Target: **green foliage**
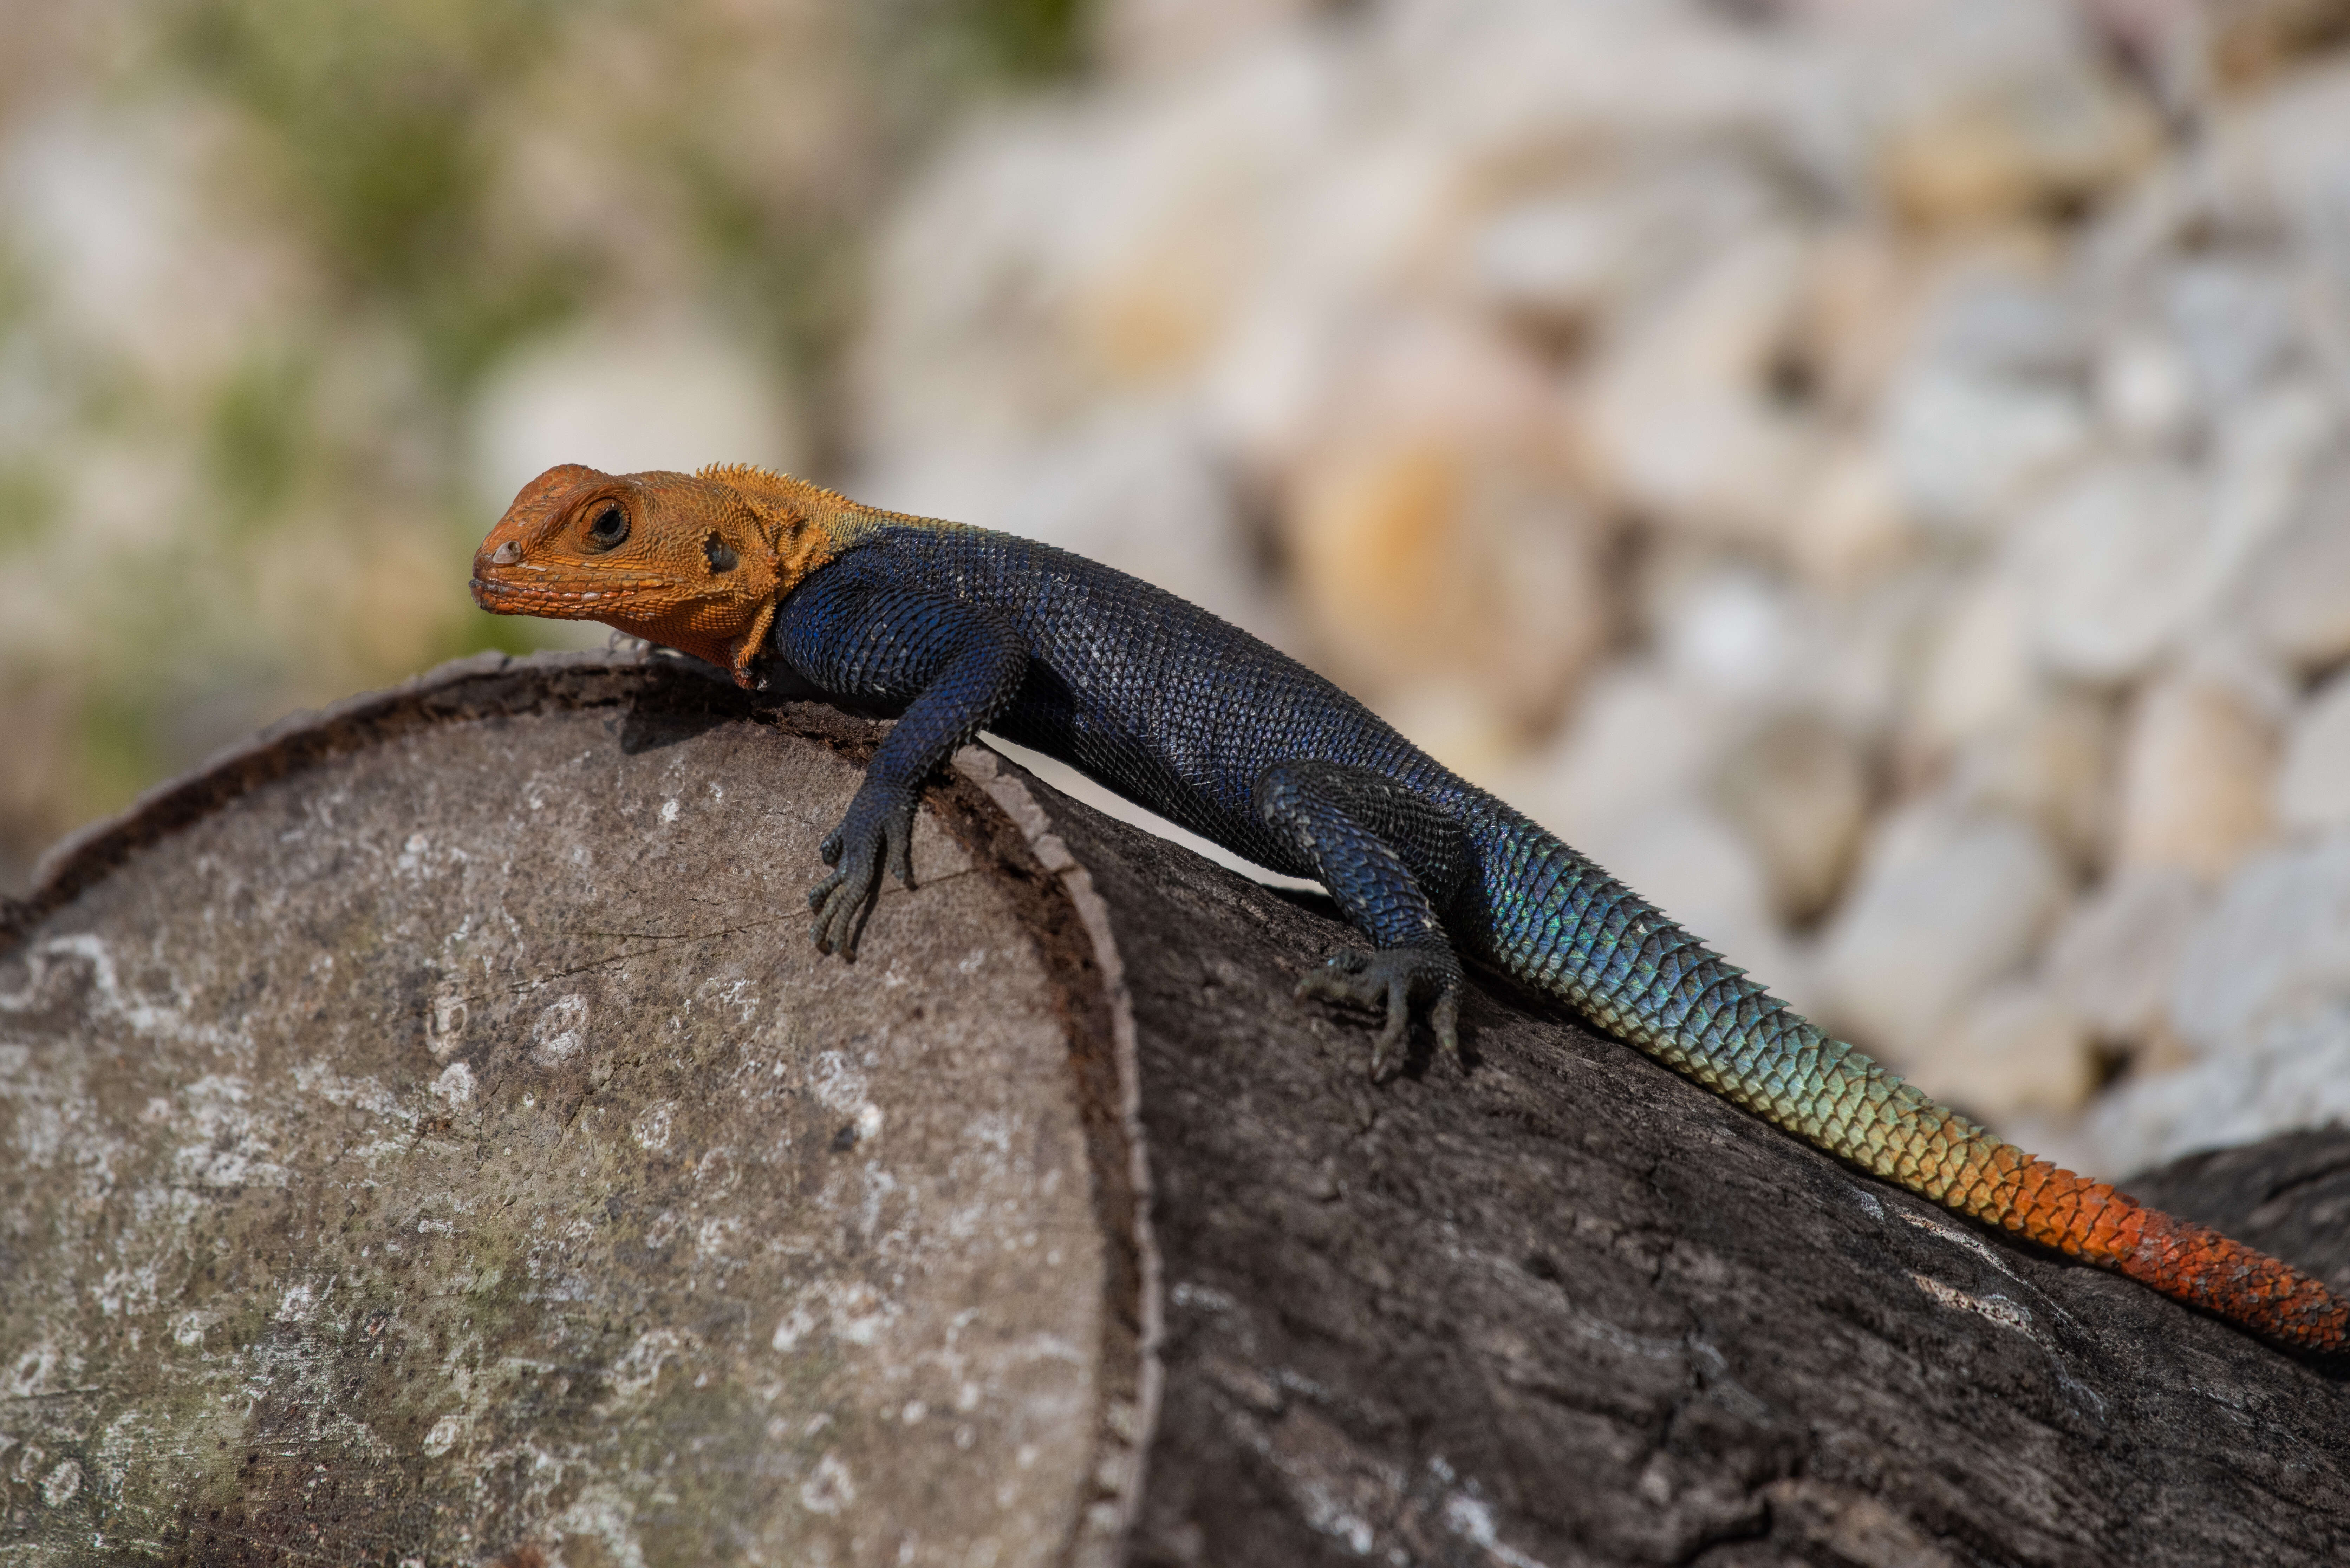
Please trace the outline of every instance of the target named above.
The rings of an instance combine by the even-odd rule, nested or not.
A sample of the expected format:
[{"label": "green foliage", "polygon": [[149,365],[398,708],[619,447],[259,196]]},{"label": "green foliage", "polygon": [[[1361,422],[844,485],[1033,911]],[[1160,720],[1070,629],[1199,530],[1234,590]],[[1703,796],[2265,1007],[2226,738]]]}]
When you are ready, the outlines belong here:
[{"label": "green foliage", "polygon": [[62,494],[54,474],[46,463],[28,456],[0,459],[0,556],[36,541],[45,535],[60,508]]},{"label": "green foliage", "polygon": [[1044,84],[1077,75],[1086,62],[1086,45],[1094,6],[1091,0],[891,0],[871,12],[879,46],[885,50],[902,50],[913,43],[951,73],[1017,88]]},{"label": "green foliage", "polygon": [[1063,78],[1082,67],[1089,0],[151,0],[86,79],[56,84],[143,173],[169,182],[198,240],[222,239],[231,278],[218,317],[92,324],[59,306],[53,265],[0,226],[0,373],[33,389],[42,418],[0,432],[0,573],[62,599],[87,635],[70,675],[48,670],[37,636],[1,637],[0,732],[33,734],[31,688],[57,690],[37,799],[0,803],[0,888],[22,870],[18,853],[276,712],[388,680],[446,656],[578,643],[578,627],[480,614],[465,592],[466,561],[496,504],[471,493],[470,427],[484,384],[517,348],[574,320],[676,310],[727,323],[808,411],[812,469],[830,469],[847,445],[839,375],[862,301],[866,230],[899,171],[972,100]]},{"label": "green foliage", "polygon": [[308,395],[314,379],[309,364],[291,356],[275,355],[254,358],[239,369],[216,394],[205,441],[208,474],[234,534],[265,526],[290,498],[313,442],[307,418]]},{"label": "green foliage", "polygon": [[1085,27],[1091,8],[1087,0],[960,0],[948,10],[971,33],[983,56],[1003,77],[1018,83],[1068,77],[1082,65]]},{"label": "green foliage", "polygon": [[507,346],[575,305],[577,288],[562,265],[542,261],[507,277],[486,253],[480,213],[494,161],[484,122],[525,63],[549,47],[566,10],[550,0],[409,0],[403,5],[318,5],[310,0],[182,0],[170,30],[173,57],[195,80],[244,108],[268,134],[284,202],[353,293],[388,297],[411,315],[432,370],[461,386]]},{"label": "green foliage", "polygon": [[163,744],[165,726],[156,702],[145,694],[151,689],[94,682],[79,705],[74,754],[78,764],[77,794],[87,811],[100,812],[119,809],[167,770],[172,762]]}]

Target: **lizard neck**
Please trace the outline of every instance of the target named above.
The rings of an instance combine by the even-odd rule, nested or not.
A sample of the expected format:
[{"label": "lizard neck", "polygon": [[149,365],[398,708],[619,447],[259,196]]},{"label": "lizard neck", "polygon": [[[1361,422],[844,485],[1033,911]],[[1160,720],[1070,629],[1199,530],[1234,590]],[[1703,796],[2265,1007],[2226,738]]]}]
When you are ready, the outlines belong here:
[{"label": "lizard neck", "polygon": [[897,526],[951,531],[965,524],[872,507],[795,476],[742,463],[706,467],[694,477],[718,482],[733,490],[761,519],[775,554],[776,599],[786,596],[811,574],[878,531]]}]

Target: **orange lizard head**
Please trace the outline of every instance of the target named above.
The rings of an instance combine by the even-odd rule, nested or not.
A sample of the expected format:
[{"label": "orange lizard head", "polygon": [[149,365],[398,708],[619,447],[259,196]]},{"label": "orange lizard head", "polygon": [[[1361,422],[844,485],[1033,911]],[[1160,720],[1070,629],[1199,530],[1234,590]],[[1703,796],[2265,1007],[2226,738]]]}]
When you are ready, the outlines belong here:
[{"label": "orange lizard head", "polygon": [[614,476],[574,463],[549,469],[525,486],[475,552],[471,587],[478,606],[494,613],[595,620],[728,668],[740,686],[752,687],[751,664],[765,641],[779,599],[833,553],[820,509],[801,504],[799,491],[825,494],[796,481],[751,469],[714,468],[694,475],[659,472]]}]

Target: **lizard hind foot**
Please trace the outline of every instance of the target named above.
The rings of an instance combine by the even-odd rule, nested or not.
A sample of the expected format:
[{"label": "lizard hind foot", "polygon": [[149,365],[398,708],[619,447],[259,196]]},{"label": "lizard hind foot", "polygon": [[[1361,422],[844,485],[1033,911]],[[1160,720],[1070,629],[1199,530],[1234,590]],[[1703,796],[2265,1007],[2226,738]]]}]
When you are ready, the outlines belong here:
[{"label": "lizard hind foot", "polygon": [[1301,1000],[1315,998],[1385,1013],[1385,1023],[1374,1042],[1370,1071],[1374,1082],[1389,1077],[1402,1066],[1409,1023],[1415,1007],[1426,1003],[1430,1023],[1440,1047],[1459,1061],[1458,1010],[1463,973],[1456,955],[1441,948],[1402,947],[1370,950],[1347,948],[1300,980],[1295,993]]}]

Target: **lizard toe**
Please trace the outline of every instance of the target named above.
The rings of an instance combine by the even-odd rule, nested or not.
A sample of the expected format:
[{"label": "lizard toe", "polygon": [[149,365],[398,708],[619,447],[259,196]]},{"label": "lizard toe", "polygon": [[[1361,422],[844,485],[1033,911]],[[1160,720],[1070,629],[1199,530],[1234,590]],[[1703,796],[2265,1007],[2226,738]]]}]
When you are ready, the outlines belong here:
[{"label": "lizard toe", "polygon": [[1440,1046],[1458,1063],[1462,1059],[1458,1023],[1460,986],[1456,981],[1440,992],[1430,1011],[1430,1021]]},{"label": "lizard toe", "polygon": [[1390,972],[1386,984],[1386,1016],[1384,1024],[1374,1040],[1369,1070],[1372,1082],[1381,1082],[1401,1070],[1406,1053],[1409,1028],[1411,1015],[1409,976],[1400,972]]},{"label": "lizard toe", "polygon": [[1369,973],[1370,955],[1357,950],[1346,950],[1329,958],[1323,965],[1303,975],[1294,991],[1296,1000],[1316,999],[1367,1009],[1379,1007],[1387,991],[1383,981]]},{"label": "lizard toe", "polygon": [[1297,998],[1324,1000],[1384,1014],[1381,1027],[1374,1041],[1369,1072],[1376,1082],[1399,1071],[1406,1054],[1410,1023],[1416,1009],[1426,1004],[1429,1023],[1440,1046],[1459,1058],[1458,1004],[1462,978],[1458,958],[1441,948],[1393,948],[1369,951],[1347,949],[1302,978],[1296,989]]}]

